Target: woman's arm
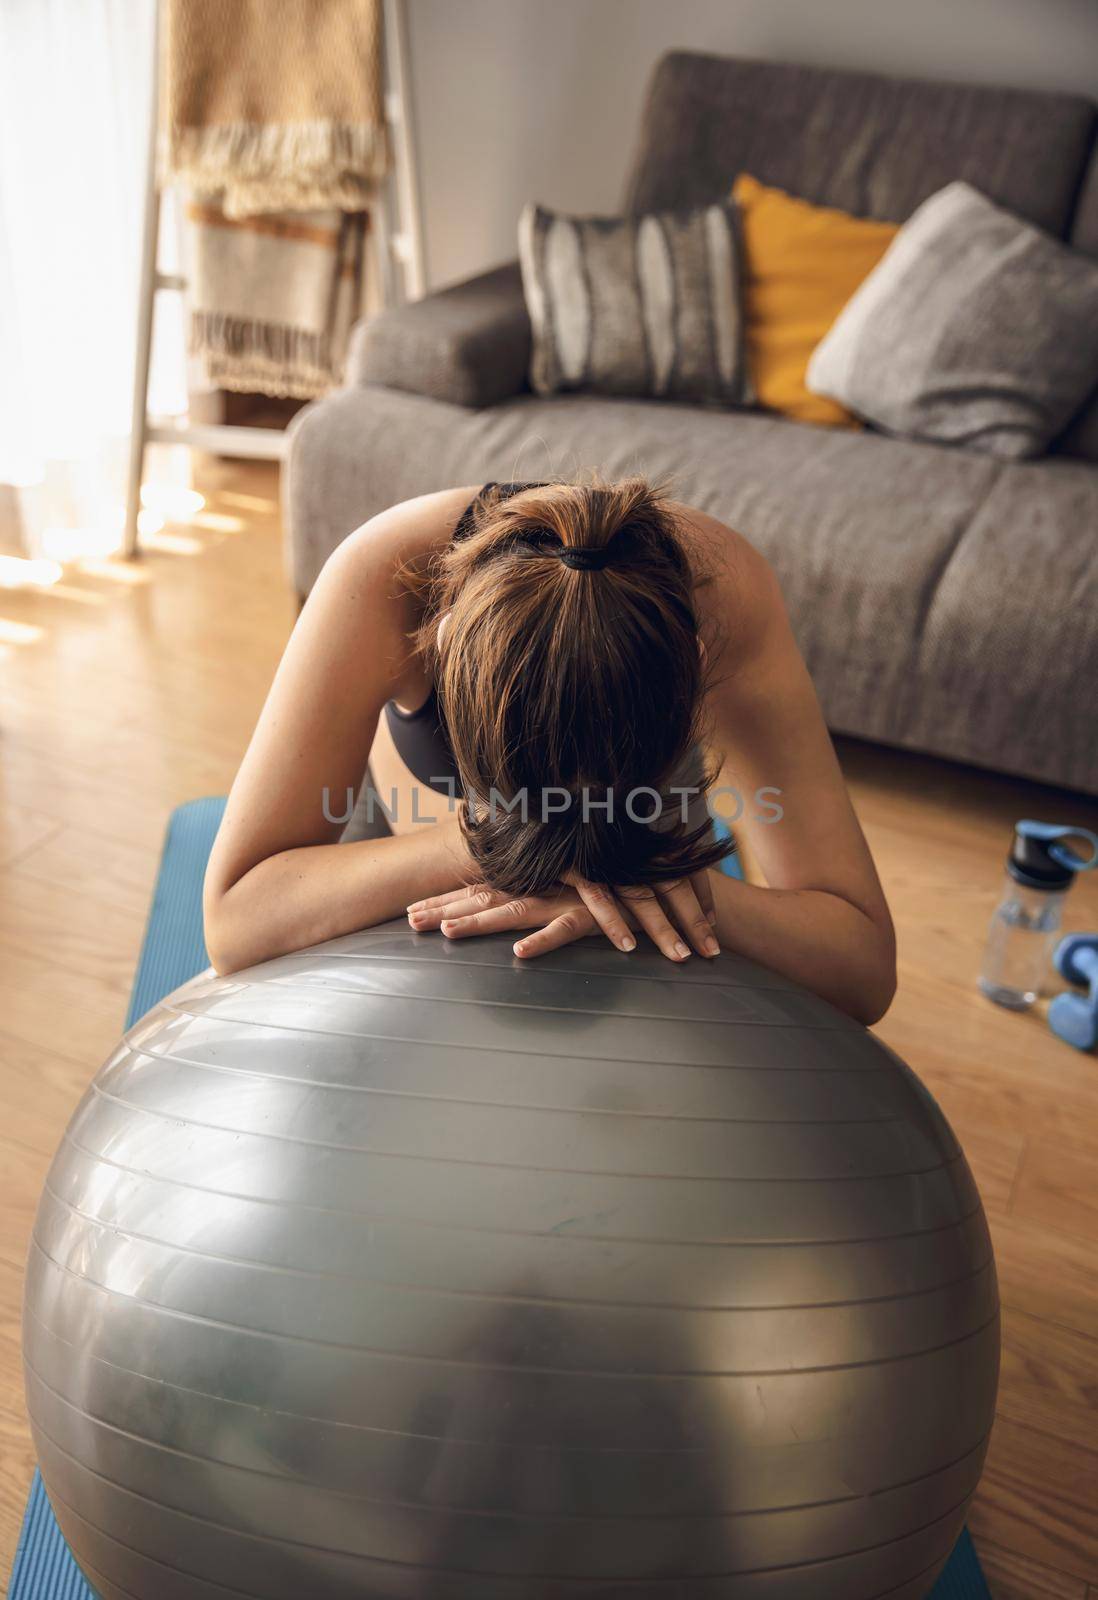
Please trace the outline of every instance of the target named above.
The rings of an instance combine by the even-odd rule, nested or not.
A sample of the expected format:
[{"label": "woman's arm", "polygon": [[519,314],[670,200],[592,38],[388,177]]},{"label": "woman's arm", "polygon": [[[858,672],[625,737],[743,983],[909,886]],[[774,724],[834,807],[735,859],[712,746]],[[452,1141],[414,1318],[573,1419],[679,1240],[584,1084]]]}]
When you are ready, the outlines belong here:
[{"label": "woman's arm", "polygon": [[714,619],[724,618],[725,645],[714,661],[714,681],[709,698],[714,747],[726,757],[710,803],[745,844],[769,886],[764,888],[712,873],[717,933],[723,945],[800,981],[864,1023],[876,1022],[886,1011],[895,991],[896,955],[892,921],[868,847],[850,801],[811,679],[795,642],[775,575],[761,555],[717,522],[691,514],[733,545],[705,600]]},{"label": "woman's arm", "polygon": [[438,893],[466,882],[472,873],[455,820],[448,819],[418,833],[340,844],[313,845],[277,852],[259,862],[224,891],[207,883],[204,907],[207,946],[213,967],[222,974],[403,915],[410,900]]},{"label": "woman's arm", "polygon": [[379,515],[343,543],[327,562],[294,629],[230,794],[205,879],[204,910],[207,947],[215,968],[226,972],[387,919],[402,912],[410,900],[458,886],[471,875],[456,817],[404,836],[337,844],[345,798],[360,787],[382,707],[416,676],[418,668],[408,638],[414,623],[409,601],[397,591],[393,576],[407,560],[445,542],[471,491],[461,489],[411,500]]},{"label": "woman's arm", "polygon": [[889,1007],[895,991],[895,956],[891,930],[834,891],[809,889],[792,890],[760,887],[713,873],[712,878],[717,917],[716,930],[723,946],[792,978],[866,1025],[879,1021]]}]

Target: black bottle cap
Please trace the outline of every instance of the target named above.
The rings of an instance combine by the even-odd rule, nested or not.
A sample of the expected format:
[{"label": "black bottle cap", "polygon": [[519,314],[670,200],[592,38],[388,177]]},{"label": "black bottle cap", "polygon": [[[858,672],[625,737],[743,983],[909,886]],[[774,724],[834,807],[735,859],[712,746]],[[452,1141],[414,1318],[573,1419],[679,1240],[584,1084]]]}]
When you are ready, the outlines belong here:
[{"label": "black bottle cap", "polygon": [[1066,890],[1072,882],[1076,873],[1094,864],[1072,851],[1064,842],[1069,837],[1095,838],[1087,830],[1023,820],[1017,823],[1006,865],[1009,875],[1025,886],[1054,892]]}]

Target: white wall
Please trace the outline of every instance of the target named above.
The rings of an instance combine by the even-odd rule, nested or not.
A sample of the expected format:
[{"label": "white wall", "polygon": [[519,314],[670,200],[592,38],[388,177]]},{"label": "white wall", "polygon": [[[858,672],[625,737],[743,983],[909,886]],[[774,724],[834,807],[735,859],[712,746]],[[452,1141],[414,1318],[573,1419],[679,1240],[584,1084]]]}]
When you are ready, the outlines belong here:
[{"label": "white wall", "polygon": [[1098,99],[1098,3],[1094,0],[409,0],[409,31],[429,283],[436,287],[513,257],[517,214],[527,199],[582,212],[618,209],[648,72],[663,50],[678,47],[933,78],[1076,91]]}]

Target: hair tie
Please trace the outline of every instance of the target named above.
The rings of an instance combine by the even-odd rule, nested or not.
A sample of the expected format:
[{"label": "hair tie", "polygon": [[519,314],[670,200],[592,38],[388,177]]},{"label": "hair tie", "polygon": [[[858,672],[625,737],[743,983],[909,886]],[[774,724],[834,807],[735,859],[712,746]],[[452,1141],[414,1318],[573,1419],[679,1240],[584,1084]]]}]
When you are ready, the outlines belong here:
[{"label": "hair tie", "polygon": [[596,571],[604,569],[610,563],[611,553],[609,545],[598,548],[583,548],[563,547],[557,553],[561,562],[572,570],[583,571]]}]

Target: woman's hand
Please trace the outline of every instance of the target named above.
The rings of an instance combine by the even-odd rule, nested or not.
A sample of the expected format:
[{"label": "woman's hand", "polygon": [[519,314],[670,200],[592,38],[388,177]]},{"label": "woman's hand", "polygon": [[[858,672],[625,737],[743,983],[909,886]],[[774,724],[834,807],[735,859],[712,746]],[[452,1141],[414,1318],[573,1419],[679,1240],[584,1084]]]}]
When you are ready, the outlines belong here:
[{"label": "woman's hand", "polygon": [[514,897],[479,883],[409,905],[409,924],[420,933],[440,928],[445,937],[456,938],[528,928],[537,930],[516,942],[513,953],[529,959],[602,930],[618,950],[629,952],[637,946],[632,930],[644,930],[663,954],[673,961],[682,961],[690,955],[690,946],[708,958],[720,952],[713,930],[713,899],[707,874],[701,872],[690,879],[652,889],[611,889],[575,878],[548,896]]}]

